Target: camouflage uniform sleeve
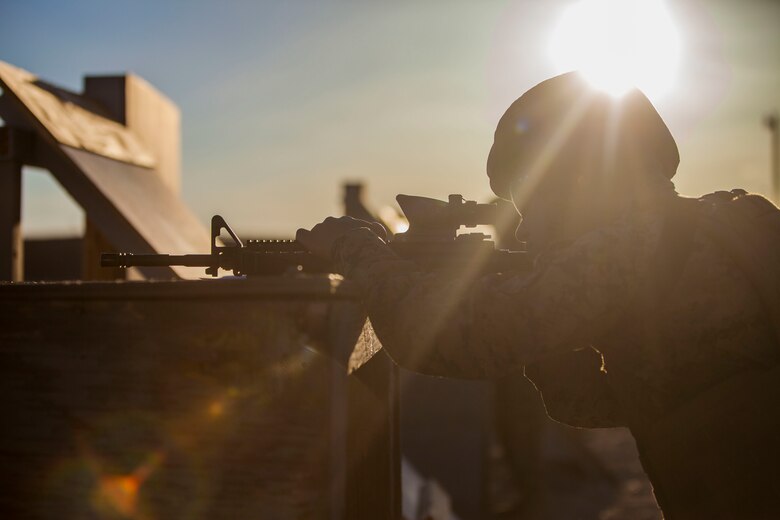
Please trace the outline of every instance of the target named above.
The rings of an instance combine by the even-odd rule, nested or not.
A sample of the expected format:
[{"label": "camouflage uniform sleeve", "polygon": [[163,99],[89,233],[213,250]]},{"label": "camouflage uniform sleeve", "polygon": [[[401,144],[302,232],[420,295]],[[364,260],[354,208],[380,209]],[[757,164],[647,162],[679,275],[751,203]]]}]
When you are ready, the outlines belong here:
[{"label": "camouflage uniform sleeve", "polygon": [[357,229],[344,236],[334,247],[334,260],[342,273],[357,284],[363,294],[371,322],[388,353],[401,365],[412,370],[433,375],[464,378],[490,378],[499,376],[559,352],[585,346],[595,327],[601,327],[618,318],[627,296],[633,292],[630,282],[635,267],[631,252],[621,240],[628,234],[613,231],[594,232],[559,250],[526,274],[513,276],[496,274],[469,280],[446,277],[441,274],[420,272],[413,264],[398,257],[382,240],[366,229]]}]

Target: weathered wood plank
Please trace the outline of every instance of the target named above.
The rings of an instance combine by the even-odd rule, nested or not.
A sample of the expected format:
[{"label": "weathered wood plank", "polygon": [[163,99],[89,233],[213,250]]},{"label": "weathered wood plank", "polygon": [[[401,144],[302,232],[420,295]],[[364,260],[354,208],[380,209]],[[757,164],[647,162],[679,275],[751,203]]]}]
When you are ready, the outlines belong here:
[{"label": "weathered wood plank", "polygon": [[40,81],[35,75],[0,60],[0,85],[20,101],[50,135],[60,144],[81,149],[107,157],[146,168],[154,168],[155,158],[132,132],[122,125],[108,118],[103,112],[102,107],[77,94],[66,91]]},{"label": "weathered wood plank", "polygon": [[[157,252],[174,254],[207,253],[210,247],[209,234],[194,214],[175,193],[168,188],[160,177],[153,172],[101,156],[67,147],[62,147],[62,151],[78,170],[78,176],[90,183],[133,228],[148,245],[143,249],[149,252]],[[186,278],[203,276],[203,269],[174,267],[177,274]],[[96,226],[104,225],[97,217],[92,217]],[[99,230],[110,239],[105,226]],[[125,247],[113,239],[115,247]],[[58,168],[51,168],[52,172],[57,175]],[[139,253],[144,251],[134,250]]]},{"label": "weathered wood plank", "polygon": [[156,161],[155,170],[170,190],[176,194],[180,193],[181,182],[180,123],[181,119],[178,107],[163,94],[143,79],[133,74],[124,74],[116,76],[85,76],[84,81],[84,95],[88,98],[100,101],[108,110],[112,118],[119,122],[132,132],[154,156]]}]

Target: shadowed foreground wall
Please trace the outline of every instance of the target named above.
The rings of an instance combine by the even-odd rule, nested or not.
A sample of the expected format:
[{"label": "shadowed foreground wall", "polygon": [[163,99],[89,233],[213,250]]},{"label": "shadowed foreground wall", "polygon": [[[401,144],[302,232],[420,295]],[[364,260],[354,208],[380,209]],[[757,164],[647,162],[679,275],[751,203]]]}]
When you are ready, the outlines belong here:
[{"label": "shadowed foreground wall", "polygon": [[349,305],[349,294],[326,279],[227,281],[0,285],[0,308],[5,324],[0,331],[0,392],[6,397],[0,441],[0,516],[4,518],[292,518],[396,518],[400,498],[393,368],[384,354],[362,356],[363,365],[348,376],[344,365],[355,348],[375,341],[363,318]]}]

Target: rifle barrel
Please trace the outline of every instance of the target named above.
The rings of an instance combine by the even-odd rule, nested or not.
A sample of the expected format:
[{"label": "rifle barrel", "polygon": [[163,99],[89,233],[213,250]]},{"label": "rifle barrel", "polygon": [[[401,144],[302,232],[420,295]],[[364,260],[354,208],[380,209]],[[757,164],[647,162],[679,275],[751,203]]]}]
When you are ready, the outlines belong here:
[{"label": "rifle barrel", "polygon": [[179,255],[157,254],[108,253],[101,254],[101,267],[115,267],[124,268],[136,266],[146,267],[155,266],[176,266],[199,267],[210,267],[214,262],[212,255],[206,254],[191,254]]}]

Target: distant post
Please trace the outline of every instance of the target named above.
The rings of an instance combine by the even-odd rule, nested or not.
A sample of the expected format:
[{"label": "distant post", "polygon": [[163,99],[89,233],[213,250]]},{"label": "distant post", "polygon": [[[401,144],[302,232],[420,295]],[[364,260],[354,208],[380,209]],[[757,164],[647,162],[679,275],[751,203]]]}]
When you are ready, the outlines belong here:
[{"label": "distant post", "polygon": [[771,171],[773,186],[773,194],[775,203],[780,205],[780,120],[780,116],[776,111],[765,118],[765,123],[771,134]]},{"label": "distant post", "polygon": [[21,163],[11,160],[0,160],[0,280],[9,281],[21,281],[23,277],[23,248],[21,228],[20,224],[21,218],[21,173],[22,167]]},{"label": "distant post", "polygon": [[21,224],[22,160],[19,156],[16,135],[9,127],[0,127],[0,281],[23,281],[23,244]]}]

